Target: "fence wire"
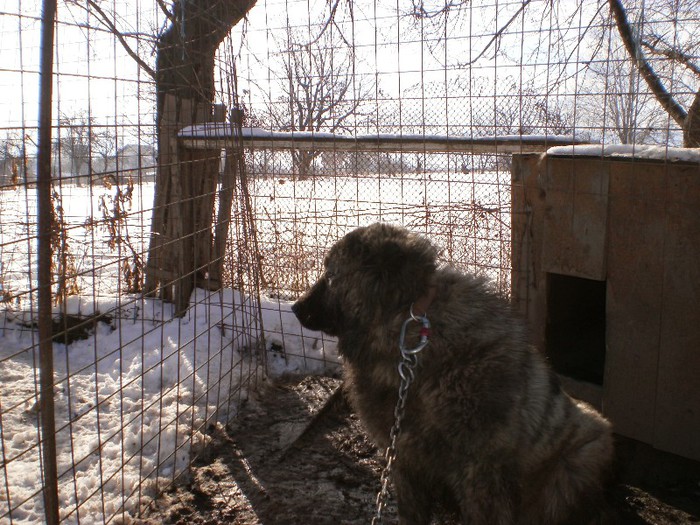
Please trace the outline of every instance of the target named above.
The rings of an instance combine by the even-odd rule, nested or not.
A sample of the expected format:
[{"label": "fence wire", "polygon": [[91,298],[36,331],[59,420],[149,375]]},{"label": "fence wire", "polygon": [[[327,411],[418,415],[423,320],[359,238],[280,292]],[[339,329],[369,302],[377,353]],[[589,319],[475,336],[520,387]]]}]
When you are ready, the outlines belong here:
[{"label": "fence wire", "polygon": [[[272,147],[213,146],[202,158],[178,144],[174,133],[162,135],[168,85],[191,56],[178,48],[177,64],[157,60],[163,49],[183,42],[199,2],[60,2],[55,40],[52,166],[52,323],[59,515],[62,523],[122,523],[141,515],[156,496],[182,478],[215,433],[235,424],[238,410],[265,377],[288,373],[330,373],[339,366],[333,339],[301,331],[288,302],[310,286],[320,273],[324,254],[337,239],[355,227],[383,220],[429,236],[439,246],[441,262],[488,276],[500,292],[509,296],[511,273],[511,155],[498,150],[436,153],[413,147],[401,151],[285,149]],[[229,122],[231,107],[244,111],[242,125],[266,131],[307,132],[398,139],[402,136],[487,138],[562,137],[611,145],[697,146],[690,124],[698,105],[700,6],[697,0],[624,2],[631,37],[670,99],[663,103],[631,55],[612,11],[616,0],[591,2],[403,2],[389,6],[370,2],[230,1],[248,13],[232,30],[220,1],[202,2],[205,23],[225,35],[214,57],[210,79],[203,59],[187,93],[173,89],[180,113],[183,99],[202,97],[186,124],[177,116],[174,127],[202,122]],[[40,3],[7,0],[0,8],[3,65],[0,73],[0,245],[0,523],[38,523],[44,520],[39,373],[37,241],[37,163]],[[167,256],[152,265],[154,246]]]}]

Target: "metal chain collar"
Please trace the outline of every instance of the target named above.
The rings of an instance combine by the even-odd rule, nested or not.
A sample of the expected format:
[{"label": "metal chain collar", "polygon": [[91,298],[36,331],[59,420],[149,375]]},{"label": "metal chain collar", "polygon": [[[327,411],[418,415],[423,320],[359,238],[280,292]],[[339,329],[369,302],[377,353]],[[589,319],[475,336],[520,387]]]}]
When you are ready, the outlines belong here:
[{"label": "metal chain collar", "polygon": [[[399,343],[401,358],[397,369],[401,379],[397,404],[394,410],[394,423],[390,431],[390,443],[386,449],[384,456],[386,462],[380,478],[380,489],[376,499],[376,512],[371,522],[372,525],[378,525],[382,523],[382,513],[388,497],[388,487],[391,470],[397,455],[396,446],[397,439],[401,429],[401,425],[404,415],[408,389],[415,378],[415,371],[418,361],[418,353],[422,351],[428,343],[428,338],[430,331],[430,323],[426,315],[416,316],[413,312],[413,304],[410,310],[410,317],[403,323],[400,334]],[[420,341],[416,347],[409,349],[405,348],[405,341],[406,329],[411,322],[418,322],[422,324],[420,331]]]}]

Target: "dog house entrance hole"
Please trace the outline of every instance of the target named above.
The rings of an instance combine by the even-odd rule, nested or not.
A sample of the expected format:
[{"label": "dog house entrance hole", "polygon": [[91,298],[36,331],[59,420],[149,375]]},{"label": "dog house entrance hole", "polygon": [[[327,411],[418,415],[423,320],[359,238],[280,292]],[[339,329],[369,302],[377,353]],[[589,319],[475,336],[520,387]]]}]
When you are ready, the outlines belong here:
[{"label": "dog house entrance hole", "polygon": [[547,280],[547,303],[546,352],[554,369],[561,374],[579,380],[602,385],[605,364],[606,304],[606,282],[550,273]]}]

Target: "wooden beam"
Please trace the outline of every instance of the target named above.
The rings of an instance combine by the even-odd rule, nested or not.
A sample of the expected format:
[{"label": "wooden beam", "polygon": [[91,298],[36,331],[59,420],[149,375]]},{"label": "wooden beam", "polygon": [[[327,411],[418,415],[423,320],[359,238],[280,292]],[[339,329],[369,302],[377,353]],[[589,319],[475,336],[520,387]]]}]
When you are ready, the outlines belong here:
[{"label": "wooden beam", "polygon": [[[586,143],[571,136],[519,135],[509,135],[489,137],[469,137],[426,135],[406,135],[384,134],[349,136],[329,133],[307,132],[289,132],[269,131],[258,128],[243,127],[241,140],[244,148],[255,149],[271,149],[284,150],[301,149],[319,151],[366,151],[389,152],[481,154],[545,152],[549,147]],[[229,124],[219,123],[207,123],[183,128],[178,134],[179,141],[185,147],[195,149],[230,148],[234,140]]]}]

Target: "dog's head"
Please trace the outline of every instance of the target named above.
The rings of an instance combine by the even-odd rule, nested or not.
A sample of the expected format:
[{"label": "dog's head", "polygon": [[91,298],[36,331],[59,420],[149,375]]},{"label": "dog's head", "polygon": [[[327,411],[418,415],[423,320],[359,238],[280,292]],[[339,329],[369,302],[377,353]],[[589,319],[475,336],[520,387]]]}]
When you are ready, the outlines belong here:
[{"label": "dog's head", "polygon": [[411,303],[426,292],[430,278],[436,267],[436,249],[428,240],[398,227],[378,223],[370,226],[359,228],[349,233],[332,247],[324,261],[325,271],[318,281],[293,306],[293,310],[304,327],[334,335],[340,335],[348,330],[360,329],[373,322],[385,322],[401,311],[407,311]]}]

